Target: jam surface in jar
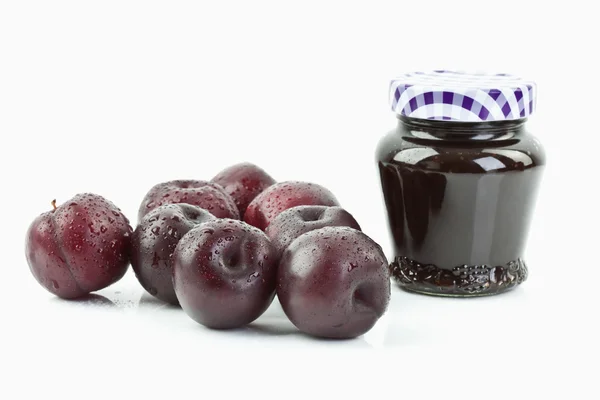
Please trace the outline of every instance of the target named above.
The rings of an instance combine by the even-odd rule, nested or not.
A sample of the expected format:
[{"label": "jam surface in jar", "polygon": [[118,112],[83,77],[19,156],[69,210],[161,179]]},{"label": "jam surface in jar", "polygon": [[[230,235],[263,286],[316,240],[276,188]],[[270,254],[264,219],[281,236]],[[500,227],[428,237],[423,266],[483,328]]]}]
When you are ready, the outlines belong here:
[{"label": "jam surface in jar", "polygon": [[[380,141],[377,151],[377,160],[390,231],[394,246],[394,256],[390,266],[392,275],[402,288],[421,293],[450,296],[476,296],[500,293],[510,289],[526,280],[528,271],[523,258],[530,224],[545,160],[544,152],[538,140],[525,130],[527,118],[533,109],[533,102],[523,103],[526,110],[522,108],[508,116],[503,113],[477,120],[474,113],[466,115],[455,109],[430,108],[427,113],[414,116],[414,108],[399,101],[398,125]],[[442,95],[429,97],[463,104],[471,89],[457,86],[441,90]],[[527,86],[504,86],[501,93],[519,97],[517,90],[526,90]],[[424,95],[419,102],[425,106]]]}]

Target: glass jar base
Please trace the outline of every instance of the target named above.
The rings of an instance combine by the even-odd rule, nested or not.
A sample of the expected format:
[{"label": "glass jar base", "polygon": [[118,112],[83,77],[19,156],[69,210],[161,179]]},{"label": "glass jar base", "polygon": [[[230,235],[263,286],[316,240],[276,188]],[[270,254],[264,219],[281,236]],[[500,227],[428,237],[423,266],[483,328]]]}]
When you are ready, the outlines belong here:
[{"label": "glass jar base", "polygon": [[521,257],[500,266],[480,265],[462,265],[449,269],[443,269],[431,264],[423,264],[403,256],[398,256],[390,265],[391,276],[401,288],[407,291],[423,294],[447,297],[473,297],[493,295],[503,293],[512,289],[526,280],[528,275],[528,269]]}]

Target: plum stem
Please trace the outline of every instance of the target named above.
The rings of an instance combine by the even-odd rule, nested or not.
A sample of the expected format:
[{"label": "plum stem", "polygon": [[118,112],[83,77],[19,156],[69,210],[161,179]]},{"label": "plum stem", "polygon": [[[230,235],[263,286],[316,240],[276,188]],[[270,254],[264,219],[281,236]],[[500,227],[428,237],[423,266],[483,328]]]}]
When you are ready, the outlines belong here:
[{"label": "plum stem", "polygon": [[51,203],[53,207],[53,210],[51,211],[55,211],[57,208],[56,203],[56,199],[53,199]]}]

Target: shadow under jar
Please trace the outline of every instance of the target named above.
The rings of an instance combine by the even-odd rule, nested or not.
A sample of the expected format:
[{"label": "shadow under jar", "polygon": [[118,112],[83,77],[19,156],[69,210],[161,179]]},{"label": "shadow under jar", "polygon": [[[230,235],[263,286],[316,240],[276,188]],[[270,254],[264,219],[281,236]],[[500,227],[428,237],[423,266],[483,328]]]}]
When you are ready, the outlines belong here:
[{"label": "shadow under jar", "polygon": [[462,297],[488,295],[504,292],[527,280],[528,270],[523,258],[531,219],[545,160],[544,152],[539,141],[525,129],[526,122],[535,105],[535,84],[507,75],[471,75],[446,71],[435,72],[408,74],[392,82],[390,89],[391,104],[398,117],[398,126],[379,141],[376,155],[381,179],[381,185],[394,247],[394,256],[390,267],[393,278],[404,289],[425,294]]}]

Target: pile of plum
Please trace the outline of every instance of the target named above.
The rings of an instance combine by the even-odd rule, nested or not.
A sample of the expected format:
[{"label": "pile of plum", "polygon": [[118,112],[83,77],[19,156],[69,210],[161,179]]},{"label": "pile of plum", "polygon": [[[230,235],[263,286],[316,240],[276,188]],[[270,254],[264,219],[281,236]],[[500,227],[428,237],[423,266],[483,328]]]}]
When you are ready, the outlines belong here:
[{"label": "pile of plum", "polygon": [[297,181],[277,182],[261,168],[248,162],[226,168],[210,181],[180,180],[161,183],[151,188],[140,204],[137,229],[133,230],[128,219],[113,203],[98,195],[87,193],[79,194],[52,210],[37,217],[29,227],[26,240],[26,256],[31,272],[39,283],[56,296],[68,299],[77,298],[107,287],[122,278],[131,264],[137,278],[145,290],[160,300],[179,306],[193,319],[204,326],[215,329],[233,329],[251,323],[263,314],[277,296],[286,315],[299,330],[310,335],[332,338],[353,338],[368,332],[386,311],[390,298],[390,285],[388,264],[381,247],[365,234],[351,214],[339,206],[338,200],[329,190],[317,184]]}]

